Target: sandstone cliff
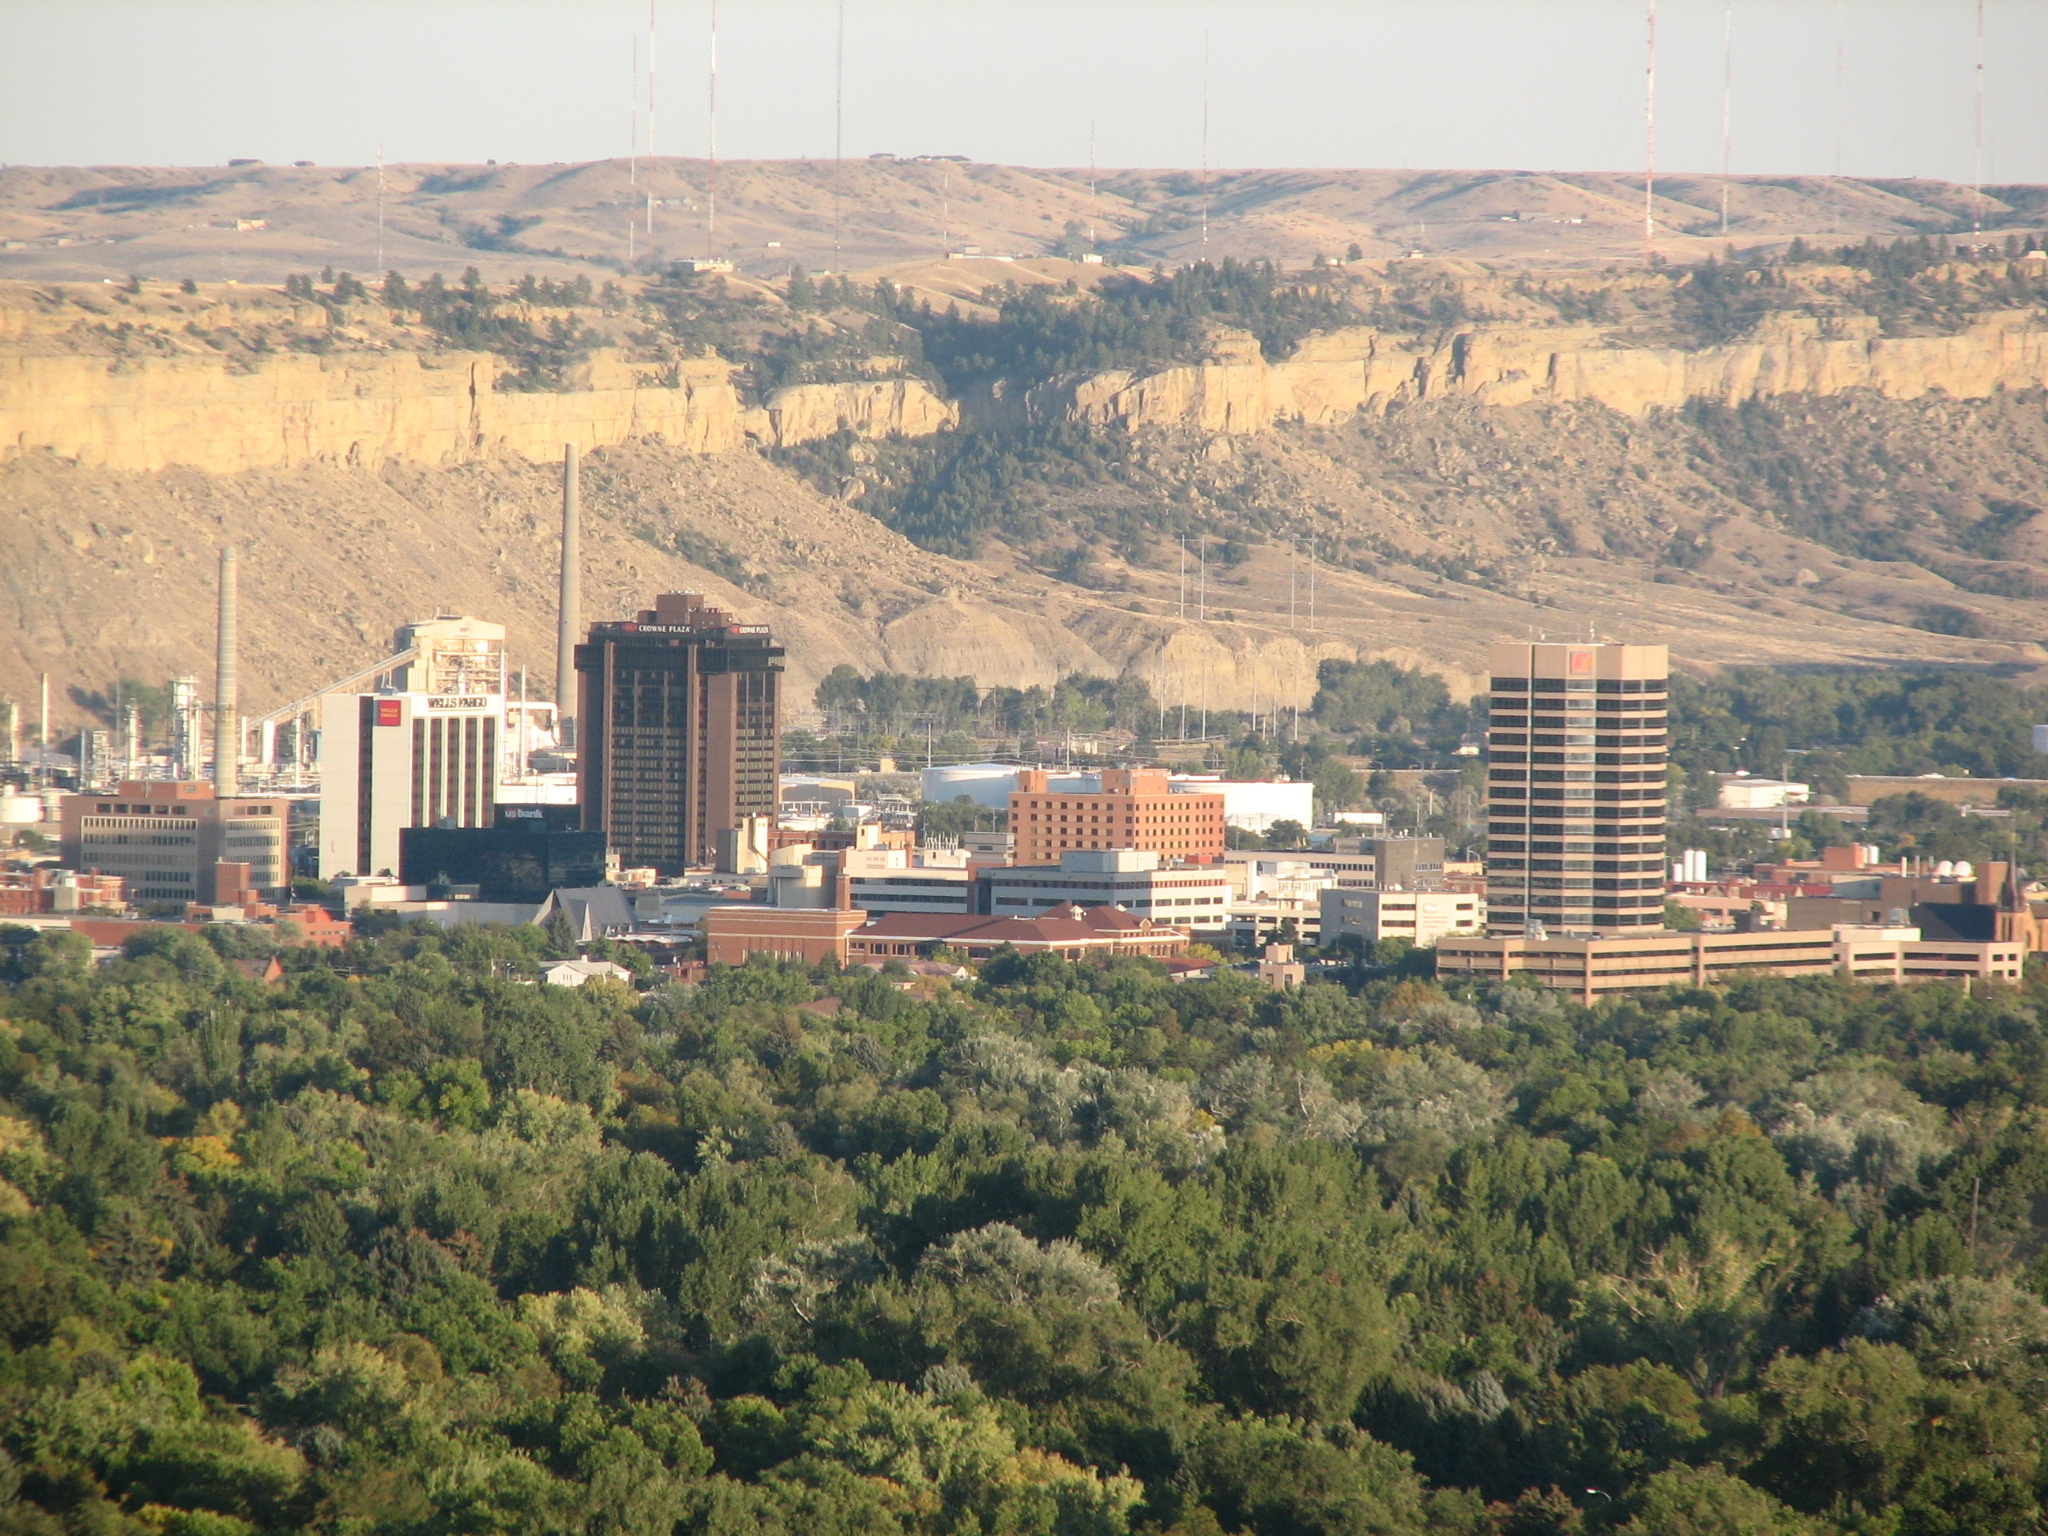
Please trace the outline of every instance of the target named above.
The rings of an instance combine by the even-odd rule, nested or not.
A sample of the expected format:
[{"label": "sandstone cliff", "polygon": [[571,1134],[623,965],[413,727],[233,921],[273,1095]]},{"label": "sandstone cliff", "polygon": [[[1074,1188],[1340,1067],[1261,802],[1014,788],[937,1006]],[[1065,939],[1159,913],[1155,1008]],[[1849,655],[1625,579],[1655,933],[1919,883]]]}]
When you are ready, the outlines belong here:
[{"label": "sandstone cliff", "polygon": [[1426,349],[1358,328],[1310,337],[1285,361],[1268,362],[1248,334],[1220,335],[1210,361],[1138,375],[1121,370],[1065,378],[1023,389],[1001,381],[968,394],[962,415],[973,426],[1008,427],[1066,419],[1126,427],[1184,428],[1223,436],[1263,430],[1283,420],[1325,425],[1406,402],[1466,397],[1493,407],[1538,401],[1598,403],[1632,416],[1701,399],[1727,404],[1786,394],[1831,395],[1864,388],[1898,400],[1939,393],[1969,399],[2048,385],[2048,334],[2018,315],[1985,321],[1951,337],[1882,338],[1874,334],[1874,321],[1839,327],[1850,334],[1825,335],[1812,319],[1785,319],[1751,342],[1698,350],[1616,347],[1597,328],[1470,328]]},{"label": "sandstone cliff", "polygon": [[1232,435],[1263,431],[1282,421],[1326,425],[1407,402],[1464,398],[1494,408],[1535,402],[1596,403],[1633,416],[1702,399],[1728,404],[1787,394],[1832,395],[1863,388],[1897,400],[1939,393],[1964,400],[2048,385],[2048,335],[2029,314],[2012,312],[1945,337],[1878,337],[1873,321],[1779,318],[1745,343],[1695,350],[1620,346],[1598,327],[1468,326],[1427,347],[1362,328],[1309,336],[1287,360],[1269,362],[1249,334],[1221,332],[1206,362],[1139,373],[1119,369],[1025,385],[1000,380],[948,402],[916,378],[804,385],[774,391],[762,406],[745,410],[725,362],[708,356],[655,368],[604,349],[572,373],[565,391],[524,392],[499,388],[500,363],[488,354],[391,351],[276,355],[241,364],[197,356],[114,358],[47,350],[18,323],[0,360],[0,454],[42,450],[99,468],[144,472],[180,466],[227,474],[315,462],[453,464],[495,452],[546,461],[572,441],[584,450],[652,437],[696,453],[720,454],[746,444],[785,448],[843,432],[874,438],[927,436],[960,425],[998,429],[1063,421]]},{"label": "sandstone cliff", "polygon": [[538,461],[555,458],[570,441],[586,452],[638,438],[658,438],[697,454],[733,452],[749,437],[772,447],[792,446],[847,430],[867,437],[926,436],[956,424],[957,410],[917,380],[799,386],[774,393],[763,409],[743,410],[725,364],[712,358],[685,363],[675,386],[653,385],[615,355],[602,354],[577,372],[574,388],[554,393],[497,390],[498,360],[483,353],[395,354],[281,357],[247,372],[199,359],[148,359],[126,365],[81,355],[0,356],[0,454],[40,449],[99,468],[146,472],[178,466],[220,473],[290,468],[310,462],[451,464],[499,451]]}]

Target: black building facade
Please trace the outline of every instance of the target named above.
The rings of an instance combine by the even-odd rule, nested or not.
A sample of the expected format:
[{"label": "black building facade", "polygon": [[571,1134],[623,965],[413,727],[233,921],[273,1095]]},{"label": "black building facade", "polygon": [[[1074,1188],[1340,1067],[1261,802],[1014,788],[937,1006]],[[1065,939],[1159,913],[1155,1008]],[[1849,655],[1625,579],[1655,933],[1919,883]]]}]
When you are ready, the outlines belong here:
[{"label": "black building facade", "polygon": [[577,808],[501,804],[493,827],[415,827],[400,829],[401,878],[406,884],[474,886],[478,901],[511,903],[540,902],[554,889],[593,887],[606,879],[606,835],[579,828]]}]

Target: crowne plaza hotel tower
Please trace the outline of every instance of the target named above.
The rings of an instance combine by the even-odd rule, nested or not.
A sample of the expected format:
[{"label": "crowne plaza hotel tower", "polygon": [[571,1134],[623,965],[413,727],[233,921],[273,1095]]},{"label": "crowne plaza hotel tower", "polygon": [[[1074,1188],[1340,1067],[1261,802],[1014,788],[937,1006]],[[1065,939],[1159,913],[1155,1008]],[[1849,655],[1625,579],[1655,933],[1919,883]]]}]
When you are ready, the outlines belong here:
[{"label": "crowne plaza hotel tower", "polygon": [[776,814],[779,782],[779,703],[784,651],[773,644],[767,626],[742,624],[695,593],[664,593],[633,621],[595,623],[573,653],[579,683],[578,776],[583,830],[604,832],[621,863],[671,875],[715,861],[719,832],[739,826],[742,817]]},{"label": "crowne plaza hotel tower", "polygon": [[1548,934],[1623,935],[1662,928],[1668,747],[1666,646],[1545,643],[1493,645],[1487,738],[1487,889],[1490,932],[1518,936],[1541,926]]}]

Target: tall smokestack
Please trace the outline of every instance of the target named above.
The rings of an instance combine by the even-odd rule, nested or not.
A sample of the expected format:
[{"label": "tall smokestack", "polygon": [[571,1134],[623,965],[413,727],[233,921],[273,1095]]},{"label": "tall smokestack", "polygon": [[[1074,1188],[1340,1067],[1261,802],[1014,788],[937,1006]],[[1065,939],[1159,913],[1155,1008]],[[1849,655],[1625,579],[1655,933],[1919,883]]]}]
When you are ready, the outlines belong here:
[{"label": "tall smokestack", "polygon": [[238,692],[237,592],[238,582],[237,552],[233,546],[226,546],[220,552],[219,597],[215,691],[216,703],[215,782],[217,794],[225,799],[239,792],[238,762],[241,743]]},{"label": "tall smokestack", "polygon": [[575,444],[565,444],[563,465],[562,532],[556,698],[559,744],[566,748],[575,745],[576,677],[573,654],[581,626],[580,571],[580,487],[578,452]]}]

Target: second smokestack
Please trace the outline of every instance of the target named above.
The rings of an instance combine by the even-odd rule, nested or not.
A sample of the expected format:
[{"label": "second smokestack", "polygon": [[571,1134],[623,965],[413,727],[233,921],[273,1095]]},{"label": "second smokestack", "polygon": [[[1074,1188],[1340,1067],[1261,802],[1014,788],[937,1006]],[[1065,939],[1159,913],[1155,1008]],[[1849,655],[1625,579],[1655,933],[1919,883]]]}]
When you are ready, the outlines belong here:
[{"label": "second smokestack", "polygon": [[225,546],[220,553],[219,598],[216,668],[216,708],[215,783],[217,795],[224,799],[239,794],[240,725],[238,691],[238,556],[234,546]]},{"label": "second smokestack", "polygon": [[565,444],[562,489],[562,534],[556,698],[559,746],[566,748],[575,746],[576,678],[574,652],[580,628],[580,484],[578,450],[574,444]]}]

